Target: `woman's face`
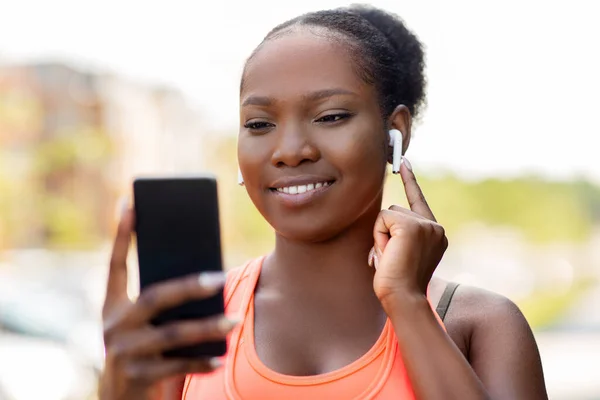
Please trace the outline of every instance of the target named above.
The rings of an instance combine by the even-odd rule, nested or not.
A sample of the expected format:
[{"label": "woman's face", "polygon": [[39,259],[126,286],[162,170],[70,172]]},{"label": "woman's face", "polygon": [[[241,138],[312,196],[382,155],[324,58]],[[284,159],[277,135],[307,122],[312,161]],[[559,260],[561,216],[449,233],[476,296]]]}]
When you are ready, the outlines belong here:
[{"label": "woman's face", "polygon": [[364,82],[357,74],[347,49],[324,35],[316,35],[308,29],[301,29],[264,43],[246,66],[240,98],[240,129],[238,147],[238,158],[247,191],[258,210],[280,235],[294,240],[323,241],[338,235],[355,223],[368,212],[380,209],[387,154],[385,127],[374,87]]}]

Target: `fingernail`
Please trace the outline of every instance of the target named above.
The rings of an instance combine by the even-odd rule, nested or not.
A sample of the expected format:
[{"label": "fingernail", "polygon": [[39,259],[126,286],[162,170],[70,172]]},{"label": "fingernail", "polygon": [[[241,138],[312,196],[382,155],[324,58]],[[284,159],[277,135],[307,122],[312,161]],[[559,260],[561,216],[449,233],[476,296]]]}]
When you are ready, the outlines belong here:
[{"label": "fingernail", "polygon": [[402,156],[402,161],[409,170],[412,171],[412,166],[408,159],[404,156]]},{"label": "fingernail", "polygon": [[374,266],[373,262],[374,254],[374,248],[371,248],[371,249],[368,256],[368,264],[371,268],[372,267]]},{"label": "fingernail", "polygon": [[228,317],[224,317],[219,320],[218,327],[219,331],[223,333],[224,334],[228,333],[236,326],[241,322],[239,319],[235,318]]},{"label": "fingernail", "polygon": [[198,281],[201,286],[206,289],[211,290],[216,290],[220,289],[225,285],[226,279],[226,273],[219,271],[211,271],[209,272],[204,272],[199,275]]},{"label": "fingernail", "polygon": [[128,196],[123,196],[119,198],[115,212],[117,215],[117,219],[121,219],[129,209],[129,200]]},{"label": "fingernail", "polygon": [[212,369],[217,369],[223,366],[223,362],[220,358],[216,357],[214,357],[209,359],[209,364]]},{"label": "fingernail", "polygon": [[382,253],[378,246],[374,246],[374,265],[376,269],[378,268],[379,260],[380,259],[382,258]]}]

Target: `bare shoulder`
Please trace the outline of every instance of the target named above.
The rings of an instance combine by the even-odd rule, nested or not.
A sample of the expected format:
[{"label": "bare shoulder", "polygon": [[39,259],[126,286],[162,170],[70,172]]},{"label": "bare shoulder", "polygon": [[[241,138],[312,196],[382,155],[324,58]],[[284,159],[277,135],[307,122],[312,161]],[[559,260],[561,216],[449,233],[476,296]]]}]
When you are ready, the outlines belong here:
[{"label": "bare shoulder", "polygon": [[[525,317],[517,305],[506,296],[483,289],[467,285],[460,285],[456,290],[448,309],[444,322],[448,333],[455,343],[463,353],[488,390],[498,395],[497,398],[517,398],[546,399],[546,393],[539,352],[533,333]],[[440,297],[448,283],[438,278],[436,292]]]},{"label": "bare shoulder", "polygon": [[[456,290],[449,306],[444,322],[447,332],[466,357],[470,360],[473,353],[474,338],[478,338],[479,344],[492,334],[501,330],[517,336],[526,335],[531,335],[531,331],[525,317],[515,303],[505,296],[480,288],[468,285],[460,284]],[[449,281],[438,278],[434,278],[431,283],[431,299],[434,304],[438,303]]]},{"label": "bare shoulder", "polygon": [[[456,290],[449,306],[445,322],[446,326],[460,324],[464,331],[466,328],[475,329],[480,326],[489,326],[490,323],[502,323],[508,320],[523,323],[527,323],[518,306],[510,299],[500,294],[480,288],[468,285],[460,284]],[[431,286],[431,298],[433,303],[437,304],[441,297],[449,282],[440,278],[433,278]]]},{"label": "bare shoulder", "polygon": [[456,319],[476,330],[482,327],[488,327],[491,325],[502,324],[507,322],[523,324],[527,324],[526,320],[519,308],[512,300],[503,295],[480,288],[467,285],[461,285],[457,288],[448,313],[448,321]]}]

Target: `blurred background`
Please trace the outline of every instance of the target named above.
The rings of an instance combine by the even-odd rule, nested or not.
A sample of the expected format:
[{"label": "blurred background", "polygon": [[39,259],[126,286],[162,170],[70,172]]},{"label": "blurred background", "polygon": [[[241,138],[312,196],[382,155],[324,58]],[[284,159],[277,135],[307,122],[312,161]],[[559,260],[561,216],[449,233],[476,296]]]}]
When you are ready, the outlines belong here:
[{"label": "blurred background", "polygon": [[[0,1],[0,400],[55,400],[94,399],[96,379],[102,364],[100,313],[118,199],[129,193],[132,179],[137,174],[213,171],[219,178],[225,261],[229,268],[269,250],[274,242],[270,229],[254,209],[243,188],[237,187],[236,145],[239,79],[245,58],[273,26],[302,12],[349,4],[341,1],[307,0],[295,3],[256,1],[180,2],[35,0]],[[551,399],[600,399],[600,374],[596,365],[600,352],[600,181],[598,105],[600,58],[597,46],[600,3],[591,1],[422,1],[384,0],[370,2],[399,14],[427,46],[429,99],[408,153],[435,214],[448,231],[451,245],[438,271],[446,278],[500,292],[517,302],[535,330]],[[387,186],[385,203],[405,204],[401,183],[391,175]],[[133,261],[131,287],[135,292],[135,265]]]}]

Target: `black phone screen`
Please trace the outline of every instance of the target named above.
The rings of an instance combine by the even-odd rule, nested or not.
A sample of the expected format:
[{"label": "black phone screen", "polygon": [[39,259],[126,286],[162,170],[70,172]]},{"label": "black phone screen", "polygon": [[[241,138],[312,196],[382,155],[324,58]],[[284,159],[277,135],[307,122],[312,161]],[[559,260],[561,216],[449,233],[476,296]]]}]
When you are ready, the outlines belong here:
[{"label": "black phone screen", "polygon": [[[211,177],[181,177],[179,178],[142,178],[134,180],[134,199],[136,218],[136,232],[141,292],[150,285],[167,280],[207,271],[222,271],[222,260],[217,190],[216,180]],[[222,292],[210,298],[191,302],[163,312],[153,319],[152,323],[158,325],[180,320],[198,319],[224,313],[223,296]],[[217,356],[225,353],[225,342],[211,342],[166,352],[164,356],[175,357]]]}]

